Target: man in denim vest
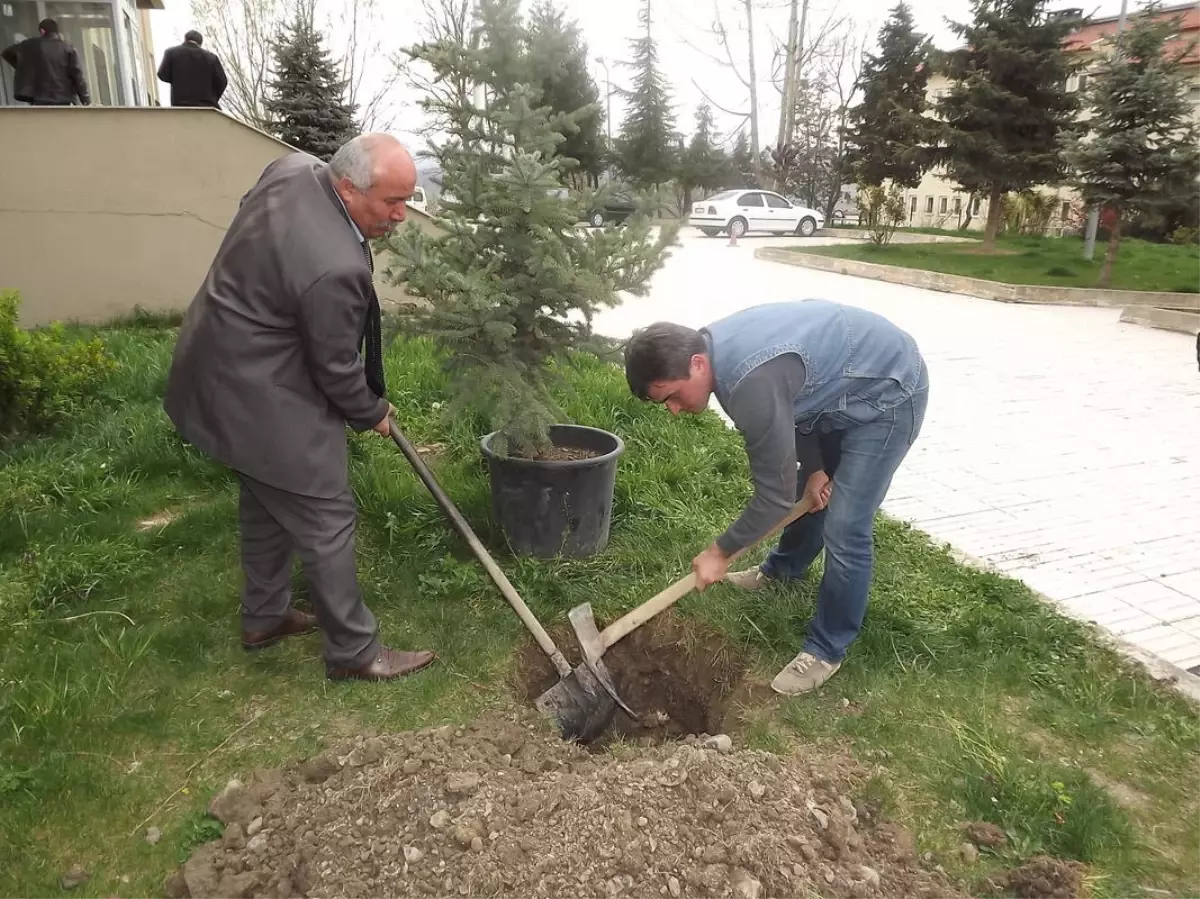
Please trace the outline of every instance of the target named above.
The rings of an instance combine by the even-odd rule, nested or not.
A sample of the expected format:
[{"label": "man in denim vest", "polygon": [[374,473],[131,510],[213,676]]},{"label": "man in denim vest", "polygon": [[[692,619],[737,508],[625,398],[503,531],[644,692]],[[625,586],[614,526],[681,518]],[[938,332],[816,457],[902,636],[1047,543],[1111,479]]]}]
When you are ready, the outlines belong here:
[{"label": "man in denim vest", "polygon": [[[713,394],[744,438],[755,488],[752,500],[738,519],[692,562],[699,590],[722,579],[748,591],[803,577],[823,547],[826,554],[816,611],[801,652],[776,676],[771,686],[781,694],[800,694],[816,689],[837,671],[863,623],[873,569],[873,521],[896,471],[921,429],[928,395],[928,377],[924,361],[912,337],[881,316],[855,307],[817,299],[751,307],[698,330],[660,321],[634,334],[626,349],[626,372],[631,391],[641,399],[664,404],[672,414],[704,412]],[[770,531],[802,496],[807,496],[815,510],[788,526],[761,568],[729,573],[729,556]]]}]

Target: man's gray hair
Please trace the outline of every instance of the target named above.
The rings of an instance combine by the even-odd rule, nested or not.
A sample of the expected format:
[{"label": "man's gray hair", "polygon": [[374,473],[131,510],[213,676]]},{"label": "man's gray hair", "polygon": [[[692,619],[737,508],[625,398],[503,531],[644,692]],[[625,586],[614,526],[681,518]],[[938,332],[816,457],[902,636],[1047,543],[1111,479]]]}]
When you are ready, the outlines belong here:
[{"label": "man's gray hair", "polygon": [[376,141],[372,139],[375,135],[361,135],[352,139],[340,147],[330,161],[330,172],[335,182],[346,176],[358,191],[366,191],[373,185],[375,177],[375,164],[372,149]]}]

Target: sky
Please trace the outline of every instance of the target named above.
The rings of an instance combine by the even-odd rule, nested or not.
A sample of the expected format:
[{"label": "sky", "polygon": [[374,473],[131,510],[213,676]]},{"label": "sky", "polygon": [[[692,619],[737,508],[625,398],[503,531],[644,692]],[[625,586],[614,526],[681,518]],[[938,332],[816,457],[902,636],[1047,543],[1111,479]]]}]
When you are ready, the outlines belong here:
[{"label": "sky", "polygon": [[[669,81],[675,106],[677,131],[691,134],[696,107],[707,97],[730,113],[714,109],[717,130],[730,141],[746,119],[730,114],[748,107],[747,91],[734,74],[711,57],[725,55],[710,30],[718,7],[743,75],[746,70],[744,14],[739,15],[739,0],[653,0],[654,34],[658,42],[661,65]],[[558,5],[578,23],[589,47],[592,73],[600,89],[602,103],[606,97],[606,69],[596,58],[606,59],[613,89],[630,84],[631,72],[622,63],[630,58],[630,39],[639,33],[638,15],[643,0],[558,0]],[[789,8],[787,0],[755,0],[755,36],[758,73],[760,128],[763,146],[773,143],[780,107],[778,89],[770,80],[772,33],[780,40],[786,38]],[[891,4],[843,0],[810,0],[809,23],[819,26],[833,17],[850,16],[850,26],[873,42]],[[954,45],[956,39],[945,19],[966,22],[970,16],[970,0],[909,0],[917,28],[945,49]],[[383,46],[397,49],[417,38],[422,13],[420,0],[378,0],[381,11],[380,36]],[[156,60],[192,26],[189,0],[164,0],[165,10],[150,12]],[[395,89],[395,122],[389,130],[415,151],[424,148],[422,113],[414,104],[420,95],[403,83]],[[1118,15],[1122,0],[1050,0],[1050,9],[1080,8],[1090,16]],[[620,96],[611,97],[614,134],[618,129],[624,107]],[[1141,0],[1129,0],[1130,13],[1141,7]]]}]

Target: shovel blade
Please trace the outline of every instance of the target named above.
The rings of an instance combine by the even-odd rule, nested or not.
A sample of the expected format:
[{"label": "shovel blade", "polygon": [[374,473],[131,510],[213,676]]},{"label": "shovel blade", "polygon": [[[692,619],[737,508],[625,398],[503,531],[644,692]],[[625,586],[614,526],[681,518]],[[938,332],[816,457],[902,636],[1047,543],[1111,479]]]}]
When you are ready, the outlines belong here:
[{"label": "shovel blade", "polygon": [[554,718],[564,739],[573,742],[590,743],[602,734],[611,723],[616,711],[616,702],[585,666],[581,666],[567,676],[561,679],[537,698],[534,705],[538,710]]}]

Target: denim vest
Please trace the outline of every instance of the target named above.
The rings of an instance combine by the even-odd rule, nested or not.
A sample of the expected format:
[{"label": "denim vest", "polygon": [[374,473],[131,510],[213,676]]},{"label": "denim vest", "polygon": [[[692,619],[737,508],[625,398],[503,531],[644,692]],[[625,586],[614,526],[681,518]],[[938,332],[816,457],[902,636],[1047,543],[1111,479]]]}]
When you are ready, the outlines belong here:
[{"label": "denim vest", "polygon": [[815,427],[823,434],[868,422],[910,398],[920,383],[924,363],[913,338],[884,317],[856,307],[823,300],[806,300],[763,305],[739,311],[702,329],[709,339],[716,398],[726,410],[732,393],[749,372],[781,354],[794,353],[802,359],[806,374],[803,388],[794,400],[795,423],[802,433],[811,433]]}]

